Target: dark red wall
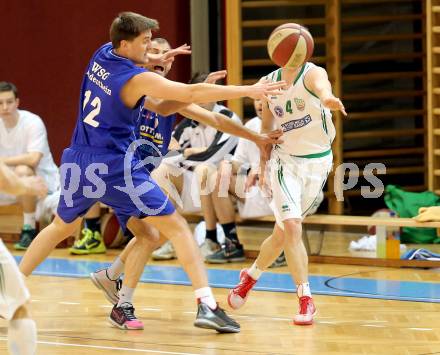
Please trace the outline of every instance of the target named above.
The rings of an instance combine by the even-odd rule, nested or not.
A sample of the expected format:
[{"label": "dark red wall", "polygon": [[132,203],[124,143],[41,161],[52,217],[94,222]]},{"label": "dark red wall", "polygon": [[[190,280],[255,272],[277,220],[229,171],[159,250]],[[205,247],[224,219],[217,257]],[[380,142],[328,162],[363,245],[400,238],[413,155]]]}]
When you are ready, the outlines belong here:
[{"label": "dark red wall", "polygon": [[[51,149],[57,164],[63,149],[69,144],[76,118],[79,90],[84,69],[92,53],[102,44],[108,41],[108,32],[112,19],[121,11],[133,11],[158,20],[161,28],[154,36],[160,36],[168,39],[173,47],[190,41],[190,17],[189,0],[90,0],[86,1],[32,0],[21,1],[13,0],[1,0],[0,13],[0,81],[6,80],[16,84],[20,92],[21,108],[34,112],[42,117],[47,127]],[[187,82],[190,77],[190,57],[178,57],[170,74],[171,79]]]}]

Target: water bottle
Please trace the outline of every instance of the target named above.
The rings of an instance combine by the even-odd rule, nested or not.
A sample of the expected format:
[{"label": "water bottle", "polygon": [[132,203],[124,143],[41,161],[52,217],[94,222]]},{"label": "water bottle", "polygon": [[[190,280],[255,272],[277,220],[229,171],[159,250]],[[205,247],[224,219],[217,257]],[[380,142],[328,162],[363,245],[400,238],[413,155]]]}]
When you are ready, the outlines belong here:
[{"label": "water bottle", "polygon": [[[386,258],[389,259],[400,259],[400,227],[398,226],[387,226],[386,231]],[[390,217],[397,217],[396,212],[392,211],[390,213]]]},{"label": "water bottle", "polygon": [[379,258],[386,258],[386,244],[387,234],[386,236],[387,231],[385,226],[381,225],[377,225],[376,228],[376,257]]}]

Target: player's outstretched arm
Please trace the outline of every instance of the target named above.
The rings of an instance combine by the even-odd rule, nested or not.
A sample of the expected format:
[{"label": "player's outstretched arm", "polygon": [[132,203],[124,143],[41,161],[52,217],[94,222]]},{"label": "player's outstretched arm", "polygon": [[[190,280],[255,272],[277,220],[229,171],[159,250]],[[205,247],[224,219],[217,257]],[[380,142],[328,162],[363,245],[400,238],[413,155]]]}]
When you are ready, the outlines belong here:
[{"label": "player's outstretched arm", "polygon": [[332,90],[331,84],[328,78],[327,72],[322,67],[316,67],[311,69],[307,72],[304,80],[305,86],[315,94],[321,101],[323,105],[333,111],[341,111],[345,115],[347,115],[345,108],[341,100],[333,95]]},{"label": "player's outstretched arm", "polygon": [[11,169],[4,163],[0,160],[0,191],[9,194],[17,196],[26,195],[34,195],[40,197],[44,197],[47,193],[47,187],[44,182],[42,178],[38,176],[26,177],[20,177],[14,173],[15,172]]},{"label": "player's outstretched arm", "polygon": [[[162,100],[150,97],[145,102],[144,107],[149,110],[157,113],[163,116],[168,116],[188,106],[190,104],[177,101],[169,100]],[[226,78],[227,73],[226,69],[221,71],[211,72],[207,77],[204,82],[206,83],[215,84],[218,80]]]},{"label": "player's outstretched arm", "polygon": [[252,141],[262,148],[268,145],[277,144],[283,141],[279,138],[282,134],[281,130],[260,134],[251,130],[244,126],[232,120],[223,114],[209,111],[195,104],[192,104],[178,112],[186,117],[197,121],[209,126],[213,127],[217,130]]},{"label": "player's outstretched arm", "polygon": [[129,107],[133,107],[142,96],[150,96],[162,99],[167,99],[190,103],[200,103],[234,99],[247,96],[256,99],[265,99],[269,96],[282,94],[279,89],[285,85],[284,81],[272,83],[270,82],[258,83],[248,86],[223,86],[205,83],[191,84],[188,85],[172,81],[150,72],[146,72],[137,75],[130,79],[121,91],[121,96],[125,104]]},{"label": "player's outstretched arm", "polygon": [[145,108],[162,116],[168,116],[177,112],[188,106],[190,104],[182,102],[171,100],[165,100],[157,99],[152,97],[148,97],[145,102],[144,105]]}]

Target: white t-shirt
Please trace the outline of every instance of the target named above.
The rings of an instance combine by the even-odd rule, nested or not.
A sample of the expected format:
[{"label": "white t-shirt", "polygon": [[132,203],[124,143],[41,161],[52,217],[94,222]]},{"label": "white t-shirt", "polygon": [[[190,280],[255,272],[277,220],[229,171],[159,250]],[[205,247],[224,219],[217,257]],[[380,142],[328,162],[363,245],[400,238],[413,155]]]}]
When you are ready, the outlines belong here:
[{"label": "white t-shirt", "polygon": [[[195,127],[185,129],[181,136],[179,140],[179,144],[188,141],[189,143],[189,147],[197,148],[200,147],[206,147],[206,148],[212,144],[216,135],[218,131],[213,127],[199,124]],[[228,110],[228,108],[222,105],[216,103],[211,111],[217,113],[223,110]],[[227,133],[223,133],[219,143],[220,143],[232,137]],[[237,123],[241,124],[240,118],[233,112],[231,119]]]},{"label": "white t-shirt", "polygon": [[[237,201],[239,214],[243,218],[255,218],[270,215],[272,215],[272,211],[269,205],[269,200],[263,197],[258,186],[254,186],[245,194],[247,198],[243,201],[239,200]],[[246,169],[250,167],[258,169],[260,161],[260,153],[259,149],[255,143],[246,139],[240,138],[232,160],[239,162],[245,165],[239,169]],[[248,121],[244,126],[255,132],[260,132],[262,123],[261,119],[257,116]]]},{"label": "white t-shirt", "polygon": [[15,156],[32,152],[38,152],[42,153],[42,157],[36,169],[37,174],[45,179],[50,194],[59,189],[60,185],[59,171],[53,160],[49,147],[45,125],[40,117],[28,111],[22,110],[18,110],[19,114],[19,118],[16,126],[10,129],[6,128],[2,119],[0,119],[0,156],[6,157]]},{"label": "white t-shirt", "polygon": [[[185,127],[182,133],[178,139],[180,146],[185,148],[189,147],[194,148],[199,148],[206,147],[206,151],[202,152],[196,159],[190,157],[185,159],[181,156],[168,157],[164,159],[163,163],[174,164],[180,163],[186,167],[194,167],[202,163],[208,163],[216,165],[226,157],[236,146],[238,142],[238,137],[217,130],[213,127],[200,124],[197,125]],[[218,113],[224,110],[230,111],[224,105],[215,104],[213,108],[212,112]],[[241,120],[236,114],[232,112],[231,120],[241,125]]]},{"label": "white t-shirt", "polygon": [[[232,160],[242,163],[247,163],[254,167],[258,167],[260,159],[260,153],[259,149],[255,143],[249,140],[240,137]],[[253,131],[257,132],[261,132],[261,119],[257,116],[246,122],[245,127]]]}]

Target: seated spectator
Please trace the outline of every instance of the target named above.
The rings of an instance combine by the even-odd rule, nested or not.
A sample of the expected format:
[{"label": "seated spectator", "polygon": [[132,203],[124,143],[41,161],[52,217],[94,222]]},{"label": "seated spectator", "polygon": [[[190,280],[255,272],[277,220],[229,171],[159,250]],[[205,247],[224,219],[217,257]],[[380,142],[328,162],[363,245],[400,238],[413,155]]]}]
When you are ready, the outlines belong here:
[{"label": "seated spectator", "polygon": [[[205,261],[209,263],[223,263],[244,261],[245,257],[243,247],[239,241],[235,222],[236,216],[235,202],[241,219],[247,219],[274,215],[269,205],[269,199],[263,196],[257,184],[260,152],[257,146],[251,141],[240,138],[234,154],[231,160],[225,160],[220,163],[218,174],[211,175],[208,184],[214,186],[211,190],[212,192],[201,197],[202,209],[206,227],[206,237],[213,243],[219,243],[216,226],[217,221],[221,224],[226,238],[218,251],[205,257]],[[255,99],[254,106],[257,116],[249,120],[244,126],[250,129],[260,133],[261,125],[262,102]],[[283,252],[270,267],[278,267],[287,265]]]},{"label": "seated spectator", "polygon": [[21,250],[27,249],[37,233],[36,222],[37,218],[36,214],[37,206],[39,211],[47,210],[47,203],[57,201],[60,189],[59,172],[53,160],[48,144],[46,128],[40,117],[28,111],[18,109],[19,103],[18,91],[14,84],[7,82],[0,82],[0,160],[6,165],[13,169],[16,174],[21,177],[38,175],[43,178],[48,188],[48,197],[39,200],[33,195],[24,195],[17,197],[6,194],[0,194],[0,204],[5,205],[18,203],[22,206],[24,220],[19,243],[15,244],[15,248]]},{"label": "seated spectator", "polygon": [[[180,154],[165,158],[157,169],[153,171],[152,176],[169,196],[178,210],[183,213],[195,213],[201,211],[201,205],[200,186],[207,177],[212,174],[222,159],[233,152],[238,142],[238,138],[219,131],[212,127],[206,126],[190,119],[185,119],[175,129],[173,137],[178,144]],[[153,259],[158,260],[172,259],[176,257],[171,243],[167,242],[160,248],[153,253]],[[240,118],[224,106],[214,102],[200,105],[208,110],[224,114],[237,122],[241,122]],[[203,255],[209,255],[219,249],[219,245],[207,238],[201,249]],[[196,74],[189,83],[198,83],[207,80],[208,74]]]},{"label": "seated spectator", "polygon": [[39,176],[24,176],[22,177],[15,174],[13,170],[0,161],[0,191],[7,194],[16,196],[31,195],[41,198],[46,197],[48,190],[43,178]]},{"label": "seated spectator", "polygon": [[[258,172],[260,151],[253,142],[240,138],[232,160],[225,160],[221,162],[218,174],[211,175],[209,184],[214,186],[211,193],[202,197],[202,210],[206,225],[206,236],[213,242],[218,243],[216,232],[216,225],[217,221],[222,225],[225,236],[225,241],[219,250],[205,258],[208,263],[223,263],[244,261],[245,257],[243,247],[238,238],[235,221],[236,213],[234,200],[237,201],[238,209],[241,219],[272,215],[272,211],[269,206],[269,202],[260,192],[259,188],[255,186]],[[262,104],[260,100],[255,100],[254,105],[257,116],[248,121],[244,126],[257,132],[261,131],[261,120]]]}]

